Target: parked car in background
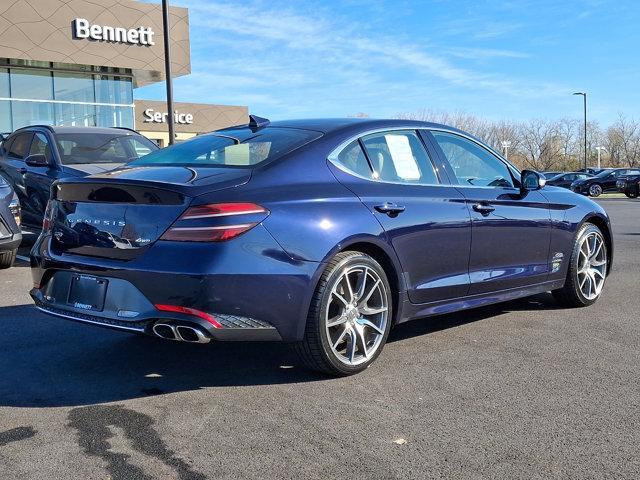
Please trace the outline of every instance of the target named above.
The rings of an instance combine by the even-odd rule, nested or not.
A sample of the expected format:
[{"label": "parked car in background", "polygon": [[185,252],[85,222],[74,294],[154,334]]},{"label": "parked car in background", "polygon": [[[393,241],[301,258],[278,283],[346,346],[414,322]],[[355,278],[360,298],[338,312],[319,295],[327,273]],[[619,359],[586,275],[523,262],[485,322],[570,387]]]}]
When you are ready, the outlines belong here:
[{"label": "parked car in background", "polygon": [[596,168],[588,167],[590,168],[585,168],[577,170],[577,172],[586,173],[588,173],[594,176],[600,173],[605,170],[608,170],[605,168]]},{"label": "parked car in background", "polygon": [[17,251],[22,239],[20,228],[21,218],[20,205],[18,199],[13,190],[1,175],[0,178],[0,269],[10,268],[15,260]]},{"label": "parked car in background", "polygon": [[640,169],[618,168],[613,169],[606,169],[593,177],[581,180],[577,180],[571,184],[571,188],[574,192],[594,197],[598,197],[603,193],[614,192],[618,192],[617,181],[625,176],[640,174]]},{"label": "parked car in background", "polygon": [[551,178],[546,181],[547,185],[551,185],[566,188],[570,188],[573,182],[577,180],[582,180],[587,179],[592,177],[593,175],[587,173],[579,172],[571,172],[567,173],[562,173]]},{"label": "parked car in background", "polygon": [[133,130],[114,128],[30,126],[15,131],[5,139],[0,147],[0,175],[4,176],[16,192],[22,207],[24,227],[40,231],[52,183],[58,179],[72,177],[76,178],[113,169],[158,149],[156,144]]},{"label": "parked car in background", "polygon": [[366,369],[380,354],[392,325],[445,312],[451,312],[551,291],[559,301],[576,308],[591,305],[599,299],[612,262],[613,244],[607,212],[593,201],[556,186],[543,190],[546,179],[535,171],[519,171],[486,144],[464,132],[442,125],[415,121],[351,119],[271,121],[253,118],[250,124],[213,132],[146,156],[112,172],[56,182],[43,230],[30,253],[34,285],[31,294],[39,310],[62,318],[184,342],[207,343],[213,340],[268,340],[294,342],[303,361],[312,368],[336,375],[349,375]]},{"label": "parked car in background", "polygon": [[542,172],[546,179],[550,179],[559,175],[566,172],[558,171],[545,171],[543,172]]},{"label": "parked car in background", "polygon": [[630,198],[637,198],[640,194],[640,173],[633,175],[629,175],[625,177],[619,179],[616,184],[619,191],[623,193]]}]

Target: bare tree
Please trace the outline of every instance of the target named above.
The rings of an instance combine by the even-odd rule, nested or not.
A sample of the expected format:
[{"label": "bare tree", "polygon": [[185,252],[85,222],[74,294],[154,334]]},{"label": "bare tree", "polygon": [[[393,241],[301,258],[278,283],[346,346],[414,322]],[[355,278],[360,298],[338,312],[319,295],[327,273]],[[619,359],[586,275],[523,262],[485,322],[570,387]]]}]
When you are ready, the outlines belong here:
[{"label": "bare tree", "polygon": [[[400,114],[395,118],[435,122],[452,126],[468,132],[484,140],[496,150],[504,153],[503,142],[509,142],[509,159],[518,166],[542,170],[575,170],[583,168],[584,150],[583,124],[576,119],[565,118],[555,121],[535,119],[524,122],[518,122],[507,120],[493,121],[459,111],[445,112],[425,109],[414,112]],[[604,146],[606,151],[602,158],[602,166],[640,166],[640,122],[620,116],[617,121],[604,132],[597,122],[587,122],[587,156],[589,165],[596,165],[597,147]]]}]

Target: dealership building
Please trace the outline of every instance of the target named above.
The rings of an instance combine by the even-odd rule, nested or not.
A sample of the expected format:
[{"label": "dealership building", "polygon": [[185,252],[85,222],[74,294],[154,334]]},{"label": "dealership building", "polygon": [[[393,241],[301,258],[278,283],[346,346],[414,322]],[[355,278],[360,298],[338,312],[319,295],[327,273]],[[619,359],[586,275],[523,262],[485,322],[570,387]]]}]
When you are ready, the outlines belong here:
[{"label": "dealership building", "polygon": [[[162,13],[160,4],[138,2],[131,0],[1,0],[0,5],[0,132],[7,133],[26,125],[41,124],[76,126],[116,126],[133,128],[164,146],[168,141],[167,109],[165,102],[134,100],[134,89],[165,80]],[[246,123],[248,118],[248,107],[206,104],[176,103],[174,115],[178,140],[224,127]],[[191,74],[188,9],[170,7],[172,68],[175,77]]]}]

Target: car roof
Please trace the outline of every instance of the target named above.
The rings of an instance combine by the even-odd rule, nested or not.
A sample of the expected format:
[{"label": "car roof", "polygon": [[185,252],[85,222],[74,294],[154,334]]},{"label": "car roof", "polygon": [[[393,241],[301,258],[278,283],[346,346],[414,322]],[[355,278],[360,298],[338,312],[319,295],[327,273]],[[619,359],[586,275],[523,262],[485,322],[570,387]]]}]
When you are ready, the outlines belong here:
[{"label": "car roof", "polygon": [[67,134],[71,133],[82,134],[115,134],[126,135],[139,134],[133,130],[126,128],[92,127],[61,126],[41,125],[31,125],[16,130],[12,133],[37,129],[45,129],[57,134]]},{"label": "car roof", "polygon": [[[302,119],[271,121],[268,126],[284,128],[293,128],[311,130],[327,134],[347,130],[360,130],[382,128],[414,127],[415,128],[441,128],[449,130],[458,130],[451,127],[435,123],[412,120],[392,119],[381,119],[361,118],[356,117],[352,118],[336,118],[314,119]],[[230,127],[230,129],[245,127],[245,125],[234,127]]]}]

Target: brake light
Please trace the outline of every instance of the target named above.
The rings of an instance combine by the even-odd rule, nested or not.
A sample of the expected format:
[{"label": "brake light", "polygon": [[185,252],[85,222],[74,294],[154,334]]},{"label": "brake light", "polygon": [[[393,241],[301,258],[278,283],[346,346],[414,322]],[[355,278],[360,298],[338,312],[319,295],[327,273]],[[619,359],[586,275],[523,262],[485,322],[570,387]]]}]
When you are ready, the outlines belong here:
[{"label": "brake light", "polygon": [[43,231],[47,232],[51,230],[53,222],[52,221],[52,216],[53,206],[51,201],[50,199],[47,203],[43,220]]},{"label": "brake light", "polygon": [[[262,206],[252,203],[239,202],[233,203],[208,204],[190,207],[162,236],[161,240],[178,241],[207,242],[221,242],[233,239],[252,229],[267,217],[270,212]],[[209,221],[206,225],[193,225],[192,220],[221,219],[225,217],[236,217],[242,215],[252,216],[245,222],[237,222],[227,225],[211,225]]]},{"label": "brake light", "polygon": [[19,202],[18,199],[14,197],[9,206],[11,212],[17,225],[20,226],[21,224],[21,207]]},{"label": "brake light", "polygon": [[172,227],[161,237],[163,240],[180,241],[188,241],[205,242],[210,241],[215,242],[226,241],[238,236],[254,227],[258,223],[251,223],[249,224],[224,226],[210,227]]},{"label": "brake light", "polygon": [[229,216],[249,214],[267,213],[267,210],[261,206],[251,203],[224,203],[222,204],[213,204],[191,207],[180,217],[181,220],[185,220],[220,217]]},{"label": "brake light", "polygon": [[175,313],[179,313],[194,316],[202,319],[213,325],[213,327],[218,329],[223,327],[213,316],[209,314],[192,308],[179,306],[168,305],[160,304],[156,304],[155,307],[156,309],[161,311]]}]

